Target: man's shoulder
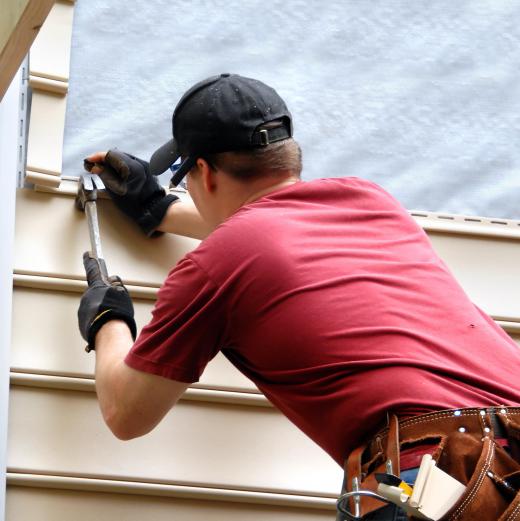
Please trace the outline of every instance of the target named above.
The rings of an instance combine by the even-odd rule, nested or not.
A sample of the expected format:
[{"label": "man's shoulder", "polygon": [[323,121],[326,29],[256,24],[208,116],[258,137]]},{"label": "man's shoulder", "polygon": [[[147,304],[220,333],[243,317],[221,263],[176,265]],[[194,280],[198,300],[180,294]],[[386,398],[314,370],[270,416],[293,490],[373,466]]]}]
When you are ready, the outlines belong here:
[{"label": "man's shoulder", "polygon": [[355,176],[344,176],[342,177],[329,177],[317,178],[298,183],[296,189],[288,194],[294,197],[303,196],[306,194],[311,194],[318,197],[322,195],[325,197],[341,197],[344,195],[351,194],[356,191],[382,195],[391,196],[382,186],[375,182],[368,179]]},{"label": "man's shoulder", "polygon": [[204,268],[209,264],[229,265],[257,254],[260,249],[265,254],[270,252],[276,254],[282,246],[284,239],[293,234],[304,233],[306,229],[319,227],[324,219],[328,222],[322,209],[326,208],[339,217],[359,206],[365,209],[371,206],[380,208],[398,204],[386,191],[374,182],[358,177],[339,177],[335,178],[324,178],[300,182],[262,197],[240,208],[213,231],[190,256],[193,260]]},{"label": "man's shoulder", "polygon": [[249,243],[255,236],[262,233],[262,229],[266,226],[271,217],[268,213],[256,211],[243,211],[240,209],[237,213],[233,215],[214,229],[200,244],[191,254],[195,261],[218,253],[228,259],[231,254],[236,254],[235,245],[240,245],[242,251],[244,245]]}]

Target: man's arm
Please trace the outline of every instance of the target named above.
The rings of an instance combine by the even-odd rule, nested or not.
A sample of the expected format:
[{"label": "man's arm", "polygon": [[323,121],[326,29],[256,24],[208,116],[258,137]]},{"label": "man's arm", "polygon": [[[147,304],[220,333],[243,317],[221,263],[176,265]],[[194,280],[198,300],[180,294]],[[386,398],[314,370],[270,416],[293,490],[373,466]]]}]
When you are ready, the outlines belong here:
[{"label": "man's arm", "polygon": [[159,231],[180,235],[200,240],[204,239],[211,233],[212,229],[201,217],[193,202],[191,201],[179,201],[170,205],[161,223],[157,229]]},{"label": "man's arm", "polygon": [[[180,235],[196,239],[202,240],[208,236],[212,229],[202,218],[192,201],[184,201],[178,200],[169,205],[160,223],[155,229],[159,231]],[[102,179],[109,189],[111,179],[114,182],[114,177],[105,172],[105,164],[107,156],[107,152],[98,152],[86,158],[92,173],[100,175]],[[125,182],[123,177],[116,179],[116,183],[120,185],[127,183],[139,184],[144,186],[145,182],[144,178],[139,180],[135,179],[133,181],[127,177]],[[141,163],[141,167],[138,172],[130,170],[130,176],[146,175]],[[123,153],[118,153],[120,157],[117,158],[121,160],[125,157]],[[124,196],[119,196],[119,199],[129,198],[129,193]],[[112,168],[116,167],[116,161],[112,161]],[[119,174],[116,168],[115,175]],[[155,181],[152,183],[158,188]],[[114,197],[118,197],[116,193]]]},{"label": "man's arm", "polygon": [[103,325],[96,335],[96,366],[95,373],[97,394],[101,410],[105,421],[116,437],[123,440],[127,440],[144,435],[152,430],[175,404],[187,388],[189,384],[134,370],[125,364],[124,359],[133,343],[130,330],[124,321],[112,320]]},{"label": "man's arm", "polygon": [[78,323],[81,334],[88,344],[88,350],[96,350],[96,388],[102,413],[107,425],[118,438],[126,440],[143,435],[153,429],[176,402],[187,388],[188,384],[135,370],[126,365],[125,358],[130,349],[137,334],[132,301],[128,292],[118,277],[111,277],[111,283],[105,282],[101,275],[101,265],[98,259],[91,257],[90,252],[85,252],[83,259],[88,286],[82,297],[78,311]]}]

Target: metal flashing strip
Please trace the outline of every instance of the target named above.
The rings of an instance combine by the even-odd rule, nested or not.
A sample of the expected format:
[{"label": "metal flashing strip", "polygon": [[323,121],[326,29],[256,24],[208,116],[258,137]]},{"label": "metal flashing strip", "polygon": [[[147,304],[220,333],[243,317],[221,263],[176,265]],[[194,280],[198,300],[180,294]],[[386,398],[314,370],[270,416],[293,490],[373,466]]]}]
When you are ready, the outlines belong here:
[{"label": "metal flashing strip", "polygon": [[18,149],[18,162],[17,181],[16,185],[18,189],[24,185],[24,174],[26,170],[27,150],[29,119],[29,105],[28,70],[28,57],[26,57],[21,68],[21,79],[19,101],[19,126],[18,141],[17,145]]},{"label": "metal flashing strip", "polygon": [[451,214],[440,213],[411,210],[410,213],[423,228],[427,231],[466,235],[472,235],[512,239],[520,239],[520,221],[507,219]]},{"label": "metal flashing strip", "polygon": [[[86,378],[52,375],[48,375],[25,372],[22,370],[11,370],[10,375],[10,382],[12,386],[29,387],[60,390],[87,392],[95,392],[95,380],[91,378]],[[272,404],[261,394],[255,393],[241,392],[189,387],[180,400],[227,404],[234,405],[264,407],[273,408]]]},{"label": "metal flashing strip", "polygon": [[7,477],[7,486],[13,486],[94,492],[161,497],[255,504],[272,506],[320,509],[330,511],[335,510],[335,498],[242,490],[193,486],[178,484],[156,483],[127,481],[71,476],[66,476],[35,474],[20,472],[12,468],[8,468]]}]

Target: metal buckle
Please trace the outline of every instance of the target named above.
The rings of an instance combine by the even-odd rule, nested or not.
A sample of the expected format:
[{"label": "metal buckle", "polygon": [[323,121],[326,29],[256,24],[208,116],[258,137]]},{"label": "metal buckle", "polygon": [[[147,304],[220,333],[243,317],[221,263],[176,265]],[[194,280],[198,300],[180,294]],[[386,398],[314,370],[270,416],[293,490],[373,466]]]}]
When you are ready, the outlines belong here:
[{"label": "metal buckle", "polygon": [[268,129],[261,129],[259,132],[261,144],[263,146],[270,144],[269,139]]}]

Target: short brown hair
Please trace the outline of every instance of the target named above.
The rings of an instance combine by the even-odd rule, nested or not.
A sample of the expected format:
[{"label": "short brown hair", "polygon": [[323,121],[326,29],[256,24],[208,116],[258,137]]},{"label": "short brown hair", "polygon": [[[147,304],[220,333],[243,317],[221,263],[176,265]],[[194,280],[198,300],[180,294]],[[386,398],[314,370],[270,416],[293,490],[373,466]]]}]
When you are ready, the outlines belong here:
[{"label": "short brown hair", "polygon": [[240,180],[249,180],[261,177],[276,176],[289,173],[299,177],[302,169],[302,156],[300,147],[294,139],[290,138],[285,140],[273,143],[266,146],[243,150],[204,155],[203,157],[209,164],[213,168],[218,168],[224,171],[233,177]]}]

